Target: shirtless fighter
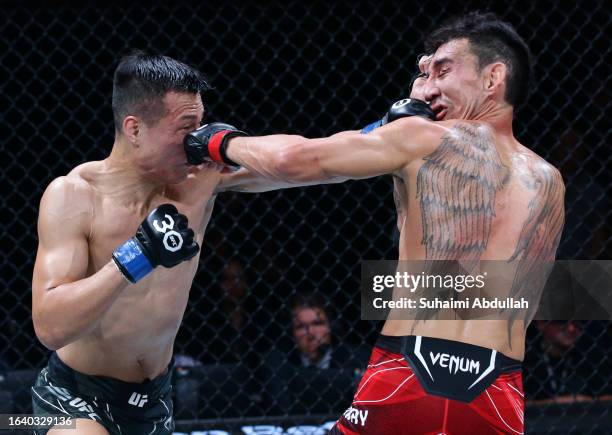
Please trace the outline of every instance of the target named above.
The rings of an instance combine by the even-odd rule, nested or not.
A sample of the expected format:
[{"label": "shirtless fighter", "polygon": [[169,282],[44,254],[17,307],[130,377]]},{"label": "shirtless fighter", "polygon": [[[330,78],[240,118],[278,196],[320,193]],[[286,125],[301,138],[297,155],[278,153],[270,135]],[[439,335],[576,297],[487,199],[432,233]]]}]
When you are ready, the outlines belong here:
[{"label": "shirtless fighter", "polygon": [[[242,165],[274,180],[299,183],[328,180],[330,176],[357,179],[387,174],[393,174],[400,233],[399,260],[519,260],[526,264],[554,260],[564,220],[564,185],[561,175],[553,166],[518,142],[512,131],[513,108],[527,93],[531,65],[529,49],[513,27],[491,14],[472,13],[445,23],[426,38],[426,50],[432,56],[420,62],[426,73],[417,81],[414,95],[430,102],[437,122],[419,116],[407,117],[365,128],[369,134],[338,134],[328,138],[312,139],[289,135],[227,138],[228,130],[205,125],[185,143],[213,161]],[[520,367],[524,354],[525,330],[530,319],[513,322],[498,319],[476,320],[386,320],[352,405],[330,432],[348,434],[455,434],[524,433],[524,405]],[[437,354],[464,358],[483,370],[456,371],[452,376],[429,356]],[[542,292],[525,268],[519,269],[512,285],[518,291]]]},{"label": "shirtless fighter", "polygon": [[39,244],[33,277],[32,315],[37,336],[46,347],[55,351],[31,391],[35,414],[68,414],[77,420],[77,430],[52,428],[48,434],[171,434],[173,429],[170,377],[173,344],[186,307],[190,288],[197,269],[199,250],[216,195],[223,190],[262,191],[287,186],[287,183],[253,177],[246,169],[229,174],[222,174],[218,165],[188,166],[183,146],[183,137],[201,124],[204,112],[200,92],[206,85],[198,72],[186,65],[165,56],[153,56],[138,52],[123,58],[115,72],[113,88],[113,110],[116,134],[111,154],[104,160],[82,164],[65,176],[57,178],[47,187],[40,204],[38,232]]}]

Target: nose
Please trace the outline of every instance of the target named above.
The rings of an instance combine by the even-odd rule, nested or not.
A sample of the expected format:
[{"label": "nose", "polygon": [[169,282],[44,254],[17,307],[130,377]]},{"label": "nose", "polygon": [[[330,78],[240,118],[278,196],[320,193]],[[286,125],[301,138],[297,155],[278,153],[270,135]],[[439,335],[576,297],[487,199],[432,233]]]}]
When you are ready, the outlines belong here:
[{"label": "nose", "polygon": [[426,102],[432,103],[440,94],[440,91],[437,85],[433,81],[430,76],[423,85],[422,92]]}]

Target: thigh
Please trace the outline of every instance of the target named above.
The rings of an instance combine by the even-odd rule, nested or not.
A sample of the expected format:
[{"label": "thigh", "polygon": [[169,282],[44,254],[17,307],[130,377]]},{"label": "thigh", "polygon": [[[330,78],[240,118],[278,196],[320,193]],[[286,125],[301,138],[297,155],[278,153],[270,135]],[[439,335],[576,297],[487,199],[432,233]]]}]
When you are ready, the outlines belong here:
[{"label": "thigh", "polygon": [[[116,423],[117,427],[120,427],[122,434],[172,435],[175,427],[173,417],[173,406],[171,396],[171,389],[166,394],[156,400],[151,401],[150,405],[142,408],[126,407],[121,407],[114,405],[109,405],[106,412],[103,415],[105,423],[110,422]],[[113,435],[111,426],[107,426]]]}]

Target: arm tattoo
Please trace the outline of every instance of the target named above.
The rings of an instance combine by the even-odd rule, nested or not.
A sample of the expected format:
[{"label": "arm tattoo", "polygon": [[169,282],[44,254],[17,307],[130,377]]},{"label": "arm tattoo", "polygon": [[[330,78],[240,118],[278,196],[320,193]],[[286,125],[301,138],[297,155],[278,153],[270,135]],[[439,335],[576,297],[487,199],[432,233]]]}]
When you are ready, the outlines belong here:
[{"label": "arm tattoo", "polygon": [[561,175],[557,170],[546,168],[535,175],[535,182],[526,180],[524,184],[532,190],[536,191],[536,194],[529,204],[529,215],[520,235],[515,252],[510,259],[510,261],[522,258],[545,261],[554,259],[564,223],[564,185]]},{"label": "arm tattoo", "polygon": [[393,180],[393,197],[396,209],[397,217],[397,226],[399,231],[401,232],[403,223],[406,216],[406,211],[409,206],[408,200],[409,202],[409,184],[404,182],[399,176],[392,176]]},{"label": "arm tattoo", "polygon": [[[549,274],[554,264],[555,255],[560,239],[564,223],[564,184],[560,173],[555,169],[545,166],[539,168],[530,180],[523,180],[523,184],[529,189],[535,191],[535,195],[528,204],[529,214],[520,234],[515,251],[508,261],[516,263],[516,271],[510,293],[510,297],[517,298],[523,297],[530,301],[530,308],[527,314],[526,325],[530,322],[536,311],[541,294]],[[517,317],[511,316],[510,323]]]}]

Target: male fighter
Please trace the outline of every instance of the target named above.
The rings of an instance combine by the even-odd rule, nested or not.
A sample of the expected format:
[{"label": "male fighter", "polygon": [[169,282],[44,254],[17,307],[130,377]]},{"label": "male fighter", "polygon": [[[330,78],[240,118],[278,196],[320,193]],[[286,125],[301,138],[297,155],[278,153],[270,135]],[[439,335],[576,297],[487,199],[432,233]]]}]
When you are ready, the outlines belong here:
[{"label": "male fighter", "polygon": [[[187,152],[230,165],[241,165],[274,180],[299,183],[327,180],[332,177],[365,178],[385,174],[393,174],[400,233],[399,260],[442,260],[519,262],[511,289],[520,294],[541,292],[542,276],[532,276],[530,265],[554,260],[564,220],[564,184],[559,171],[517,141],[512,131],[513,108],[527,94],[531,63],[528,47],[512,26],[491,14],[472,13],[445,23],[427,37],[426,50],[432,55],[421,63],[427,70],[416,86],[436,114],[437,123],[422,117],[403,117],[362,135],[347,133],[319,139],[307,139],[300,136],[230,137],[236,132],[228,125],[208,124],[187,137]],[[524,354],[525,331],[529,319],[514,321],[503,319],[472,320],[404,319],[386,321],[351,407],[339,420],[331,433],[405,434],[522,433],[524,405],[520,367]],[[461,369],[448,374],[450,361],[461,362]]]},{"label": "male fighter", "polygon": [[171,58],[136,52],[122,59],[115,72],[113,87],[113,110],[116,133],[112,151],[106,160],[85,163],[49,184],[41,200],[38,227],[39,244],[33,277],[32,313],[35,330],[42,344],[55,351],[31,391],[36,414],[67,414],[78,420],[76,429],[52,428],[49,434],[170,434],[173,429],[170,377],[173,344],[185,310],[206,226],[210,218],[216,194],[224,190],[259,191],[295,185],[252,176],[247,170],[222,175],[219,165],[188,166],[183,145],[183,137],[201,124],[204,110],[200,92],[207,85],[196,70]]}]

